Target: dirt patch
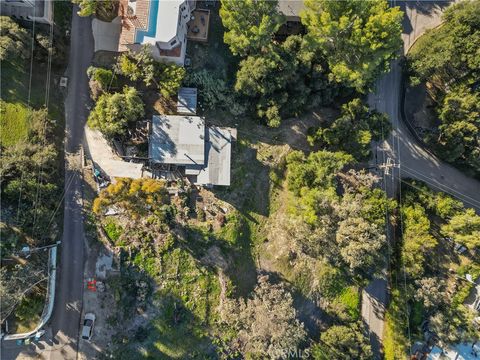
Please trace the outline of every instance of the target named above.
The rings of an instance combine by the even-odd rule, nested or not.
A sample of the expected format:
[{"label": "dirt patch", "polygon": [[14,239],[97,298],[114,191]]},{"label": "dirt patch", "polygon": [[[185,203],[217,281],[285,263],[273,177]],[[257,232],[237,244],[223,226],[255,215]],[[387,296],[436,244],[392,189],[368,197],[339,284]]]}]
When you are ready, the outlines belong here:
[{"label": "dirt patch", "polygon": [[415,127],[426,129],[430,129],[436,127],[437,123],[437,118],[434,109],[434,102],[428,94],[428,92],[424,84],[413,87],[406,87],[405,109],[407,118],[413,123]]}]

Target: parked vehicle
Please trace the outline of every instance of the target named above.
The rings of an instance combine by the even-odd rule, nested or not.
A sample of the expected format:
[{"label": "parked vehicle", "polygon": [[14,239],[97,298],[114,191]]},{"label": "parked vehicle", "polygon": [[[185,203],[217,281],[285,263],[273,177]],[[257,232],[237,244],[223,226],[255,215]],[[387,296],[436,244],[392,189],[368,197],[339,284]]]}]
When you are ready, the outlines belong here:
[{"label": "parked vehicle", "polygon": [[86,313],[84,319],[82,330],[82,339],[89,340],[92,338],[95,321],[96,317],[93,313]]}]

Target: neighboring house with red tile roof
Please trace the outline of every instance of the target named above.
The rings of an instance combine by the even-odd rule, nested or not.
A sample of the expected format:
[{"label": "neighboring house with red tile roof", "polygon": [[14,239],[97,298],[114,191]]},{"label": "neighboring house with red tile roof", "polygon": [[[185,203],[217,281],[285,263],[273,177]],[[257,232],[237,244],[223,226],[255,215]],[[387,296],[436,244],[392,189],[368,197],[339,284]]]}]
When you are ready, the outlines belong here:
[{"label": "neighboring house with red tile roof", "polygon": [[184,65],[187,41],[187,23],[190,21],[192,12],[195,8],[196,0],[120,0],[119,14],[122,19],[122,25],[118,50],[121,52],[130,50],[137,51],[144,45],[150,46],[154,58],[160,61],[173,62],[180,65]]}]

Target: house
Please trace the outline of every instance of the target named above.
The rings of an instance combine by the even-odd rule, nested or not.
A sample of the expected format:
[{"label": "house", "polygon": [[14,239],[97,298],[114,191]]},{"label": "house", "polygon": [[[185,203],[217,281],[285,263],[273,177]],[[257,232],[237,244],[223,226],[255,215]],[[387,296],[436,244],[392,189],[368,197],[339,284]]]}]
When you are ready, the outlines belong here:
[{"label": "house", "polygon": [[283,14],[286,18],[286,22],[281,26],[276,35],[279,40],[284,40],[290,35],[296,35],[301,34],[305,32],[305,28],[301,22],[300,14],[305,8],[303,0],[278,0],[278,8],[279,12]]},{"label": "house", "polygon": [[121,30],[118,51],[122,52],[127,50],[138,51],[144,45],[151,47],[152,55],[156,60],[172,62],[182,66],[184,65],[187,42],[187,24],[191,19],[192,12],[195,8],[196,4],[195,0],[170,0],[166,1],[158,0],[120,0],[119,13],[121,20]]},{"label": "house", "polygon": [[17,19],[33,21],[41,23],[51,24],[53,20],[52,11],[53,3],[52,5],[52,0],[0,0],[0,14],[6,16],[10,16]]},{"label": "house", "polygon": [[279,0],[278,3],[278,7],[279,11],[286,17],[287,24],[289,22],[300,22],[300,12],[305,8],[303,0]]},{"label": "house", "polygon": [[230,186],[230,180],[232,129],[206,126],[203,118],[196,116],[164,115],[154,115],[152,121],[152,130],[149,143],[149,156],[152,170],[157,166],[172,166],[180,170],[183,175],[190,179],[193,184],[207,186],[217,185]]}]

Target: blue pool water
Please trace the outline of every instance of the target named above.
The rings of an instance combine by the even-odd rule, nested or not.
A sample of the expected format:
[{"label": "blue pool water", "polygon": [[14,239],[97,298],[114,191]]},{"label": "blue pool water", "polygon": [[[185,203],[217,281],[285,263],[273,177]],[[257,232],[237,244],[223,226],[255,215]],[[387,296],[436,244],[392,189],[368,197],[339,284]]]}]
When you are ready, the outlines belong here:
[{"label": "blue pool water", "polygon": [[143,41],[145,36],[150,37],[155,37],[156,31],[158,11],[159,5],[159,1],[161,0],[150,0],[149,16],[147,29],[145,30],[137,30],[136,33],[135,39],[135,43],[143,43]]}]

